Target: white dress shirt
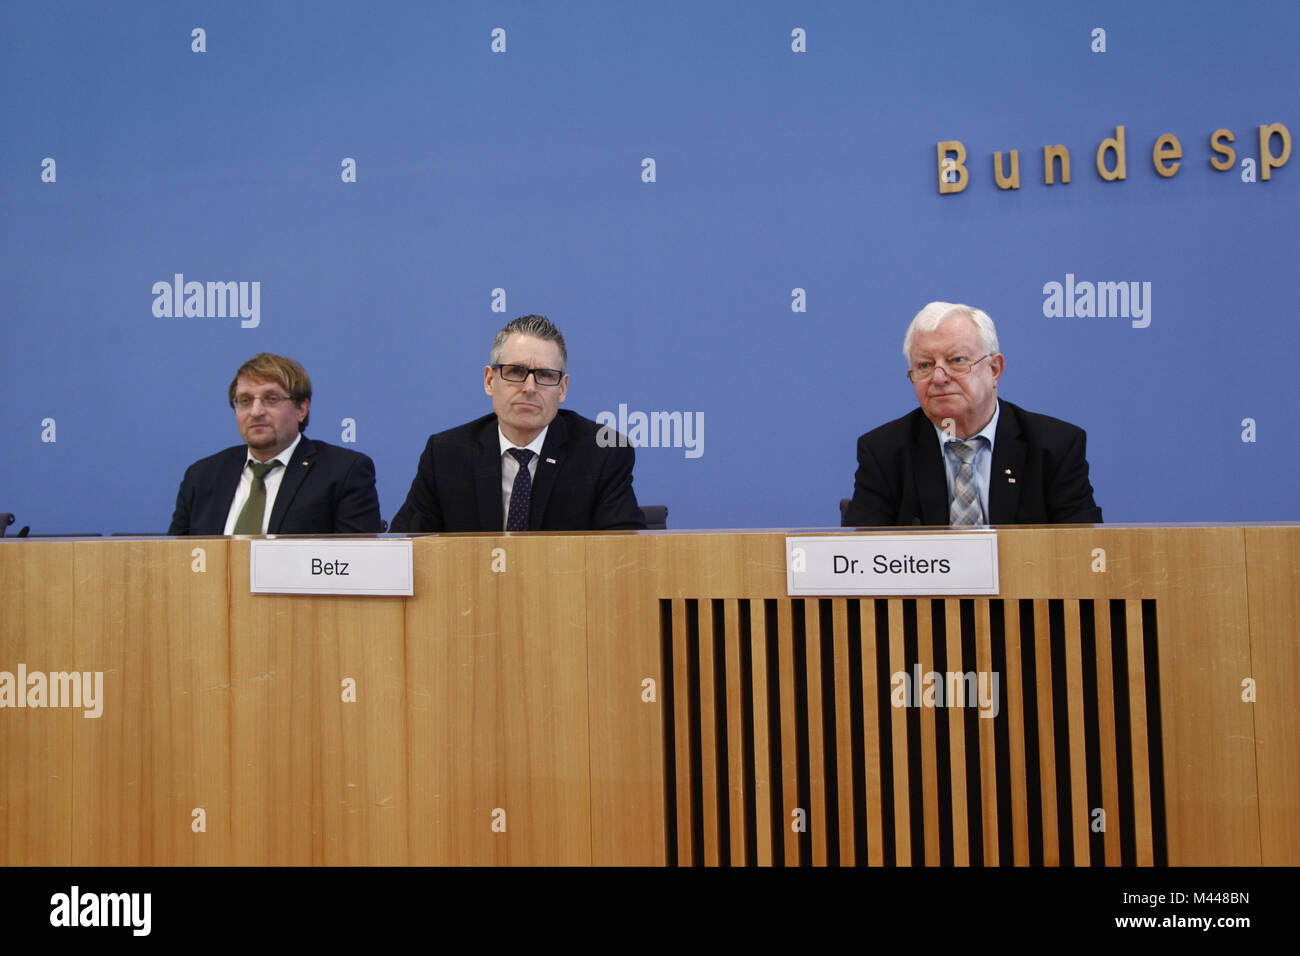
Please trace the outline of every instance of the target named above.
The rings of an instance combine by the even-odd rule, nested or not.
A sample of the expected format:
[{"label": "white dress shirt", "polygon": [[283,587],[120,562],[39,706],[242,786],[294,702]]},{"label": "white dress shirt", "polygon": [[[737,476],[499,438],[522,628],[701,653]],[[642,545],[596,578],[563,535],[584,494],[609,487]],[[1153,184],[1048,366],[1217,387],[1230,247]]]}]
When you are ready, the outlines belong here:
[{"label": "white dress shirt", "polygon": [[[265,510],[262,518],[261,533],[266,533],[278,491],[293,455],[302,437],[300,432],[291,445],[268,461],[279,461],[281,467],[271,469],[263,479],[266,490]],[[228,536],[232,534],[239,515],[250,496],[253,478],[250,462],[259,461],[250,451],[242,471],[239,485],[231,505],[223,533]]]},{"label": "white dress shirt", "polygon": [[501,460],[503,508],[502,530],[504,530],[509,518],[510,500],[514,482],[519,470],[519,463],[513,455],[508,454],[509,450],[515,448],[525,448],[533,452],[528,464],[530,478],[535,479],[542,448],[549,426],[548,424],[528,445],[520,446],[509,441],[498,426]]}]

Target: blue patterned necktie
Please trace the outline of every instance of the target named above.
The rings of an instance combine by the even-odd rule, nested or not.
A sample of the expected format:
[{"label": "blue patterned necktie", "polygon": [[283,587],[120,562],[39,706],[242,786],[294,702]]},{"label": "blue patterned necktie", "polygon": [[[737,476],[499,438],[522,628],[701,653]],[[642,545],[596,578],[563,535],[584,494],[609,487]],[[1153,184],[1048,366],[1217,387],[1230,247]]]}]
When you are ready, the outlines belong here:
[{"label": "blue patterned necktie", "polygon": [[974,483],[973,462],[978,446],[977,442],[950,441],[945,444],[945,450],[951,450],[959,459],[961,464],[953,484],[953,496],[950,506],[950,525],[954,527],[977,526],[985,523],[980,499]]},{"label": "blue patterned necktie", "polygon": [[507,451],[520,465],[512,487],[505,531],[528,531],[532,488],[532,481],[528,465],[534,453],[528,449],[512,448]]}]

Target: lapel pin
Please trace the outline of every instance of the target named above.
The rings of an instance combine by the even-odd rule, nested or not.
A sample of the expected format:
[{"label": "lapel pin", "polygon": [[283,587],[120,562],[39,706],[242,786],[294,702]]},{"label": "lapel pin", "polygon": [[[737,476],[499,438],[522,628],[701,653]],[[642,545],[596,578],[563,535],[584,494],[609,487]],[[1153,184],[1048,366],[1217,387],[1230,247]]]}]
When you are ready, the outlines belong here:
[{"label": "lapel pin", "polygon": [[546,458],[546,462],[550,464],[556,464],[556,460],[553,458],[548,458],[550,457]]}]

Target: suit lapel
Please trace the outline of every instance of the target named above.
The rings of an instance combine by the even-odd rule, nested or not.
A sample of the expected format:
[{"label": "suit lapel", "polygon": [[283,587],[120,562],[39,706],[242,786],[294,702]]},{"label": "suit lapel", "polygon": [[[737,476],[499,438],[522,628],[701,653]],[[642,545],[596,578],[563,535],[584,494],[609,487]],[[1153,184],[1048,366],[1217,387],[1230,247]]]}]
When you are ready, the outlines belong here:
[{"label": "suit lapel", "polygon": [[950,520],[948,500],[947,481],[940,446],[932,423],[918,410],[915,426],[915,436],[913,444],[913,472],[915,476],[917,497],[921,523],[925,525],[948,525]]},{"label": "suit lapel", "polygon": [[564,463],[567,445],[567,427],[562,417],[557,414],[550,424],[542,449],[533,483],[529,525],[529,530],[542,530],[542,522],[550,495],[554,487],[559,469]]},{"label": "suit lapel", "polygon": [[304,435],[300,440],[280,484],[267,527],[267,534],[279,534],[281,526],[296,494],[311,470],[315,451],[314,443]]},{"label": "suit lapel", "polygon": [[1022,438],[1019,418],[1012,405],[1006,402],[1000,402],[1000,413],[990,470],[989,507],[989,523],[993,525],[1015,523],[1018,511],[1020,488],[1018,480],[1023,480],[1024,468],[1027,456],[1027,446]]},{"label": "suit lapel", "polygon": [[214,533],[219,534],[223,533],[230,509],[238,490],[243,471],[248,459],[248,447],[242,445],[231,449],[219,466],[215,487],[218,491],[215,495],[209,498],[207,508],[208,514],[203,515],[201,521],[197,520],[192,522],[194,528],[212,527],[216,529]]},{"label": "suit lapel", "polygon": [[478,526],[481,531],[501,532],[504,527],[504,515],[502,503],[502,482],[500,442],[498,436],[498,423],[495,416],[490,416],[478,438],[479,449],[475,469],[475,480],[478,515]]}]

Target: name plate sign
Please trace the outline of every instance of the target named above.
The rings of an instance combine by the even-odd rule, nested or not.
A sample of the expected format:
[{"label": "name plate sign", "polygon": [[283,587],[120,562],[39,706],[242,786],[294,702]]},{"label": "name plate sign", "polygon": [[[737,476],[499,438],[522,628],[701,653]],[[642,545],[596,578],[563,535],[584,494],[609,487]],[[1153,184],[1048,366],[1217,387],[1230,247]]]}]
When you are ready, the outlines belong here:
[{"label": "name plate sign", "polygon": [[990,531],[892,535],[862,534],[786,538],[788,596],[865,595],[995,595],[999,594],[997,534]]},{"label": "name plate sign", "polygon": [[413,552],[411,540],[259,539],[250,541],[250,592],[261,593],[408,596],[413,595]]}]

